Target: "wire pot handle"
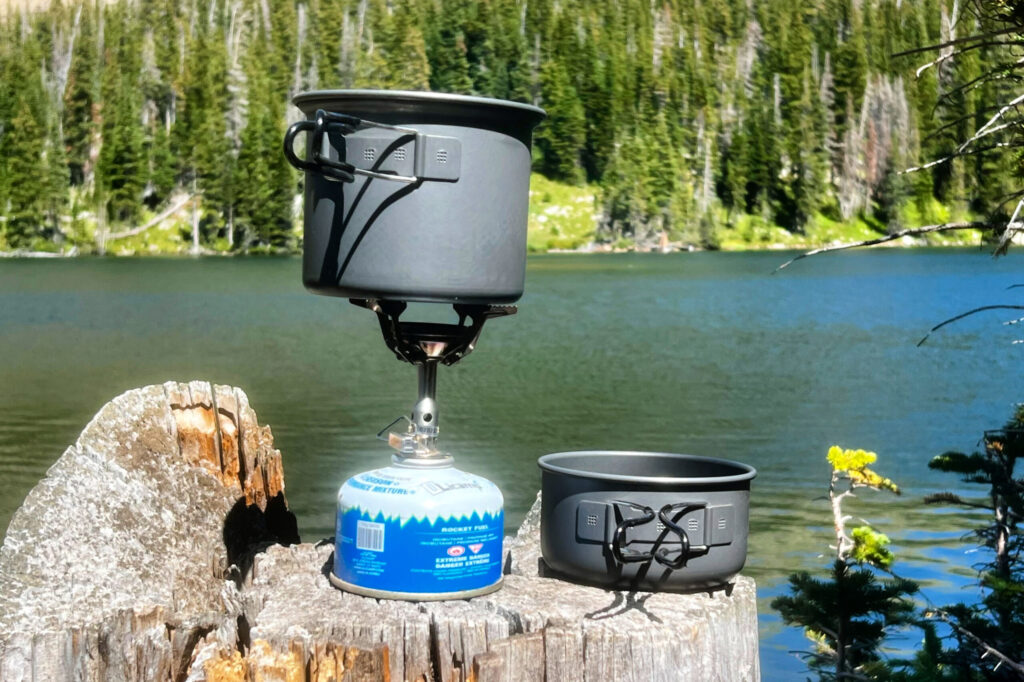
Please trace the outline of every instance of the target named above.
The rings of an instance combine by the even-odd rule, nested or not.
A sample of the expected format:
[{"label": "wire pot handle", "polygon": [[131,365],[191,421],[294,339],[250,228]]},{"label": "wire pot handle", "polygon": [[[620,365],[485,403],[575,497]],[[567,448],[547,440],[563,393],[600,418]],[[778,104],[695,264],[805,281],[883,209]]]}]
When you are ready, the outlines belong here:
[{"label": "wire pot handle", "polygon": [[[366,128],[380,128],[414,136],[416,142],[414,154],[418,154],[422,146],[421,141],[425,136],[415,129],[370,121],[346,114],[331,112],[320,109],[315,112],[314,119],[300,121],[290,126],[286,132],[284,139],[284,152],[289,163],[299,170],[317,173],[330,180],[344,182],[354,182],[355,175],[410,184],[422,181],[419,177],[380,172],[358,168],[349,162],[332,160],[325,154],[324,135],[339,134],[343,136]],[[301,159],[295,154],[294,147],[295,140],[299,134],[304,132],[312,134],[310,159]]]},{"label": "wire pot handle", "polygon": [[612,555],[620,564],[648,562],[656,557],[652,552],[642,552],[626,548],[625,534],[627,529],[636,526],[643,525],[655,519],[655,513],[650,507],[626,501],[618,502],[641,512],[641,516],[630,518],[625,518],[616,526],[611,544]]},{"label": "wire pot handle", "polygon": [[[693,546],[686,532],[672,517],[673,513],[678,518],[689,511],[706,508],[707,504],[703,502],[687,502],[664,505],[657,513],[650,507],[624,500],[614,502],[615,505],[624,505],[641,512],[641,516],[623,519],[615,528],[610,546],[613,556],[620,564],[648,562],[654,561],[670,569],[679,569],[685,566],[691,552],[708,550],[706,545]],[[681,545],[678,556],[670,557],[669,550],[660,546],[660,538],[649,553],[627,549],[626,531],[630,528],[643,525],[656,519],[661,522],[668,533],[676,535]]]}]

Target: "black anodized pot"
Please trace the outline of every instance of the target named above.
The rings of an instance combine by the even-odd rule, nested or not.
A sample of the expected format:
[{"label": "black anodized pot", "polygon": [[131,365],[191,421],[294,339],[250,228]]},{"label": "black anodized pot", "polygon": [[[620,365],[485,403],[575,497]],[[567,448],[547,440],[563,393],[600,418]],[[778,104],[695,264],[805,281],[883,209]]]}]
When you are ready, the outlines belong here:
[{"label": "black anodized pot", "polygon": [[750,484],[757,471],[745,464],[723,459],[657,452],[583,451],[546,454],[537,462],[542,470],[541,548],[545,564],[569,579],[600,586],[653,591],[713,588],[725,584],[741,570],[746,559]]},{"label": "black anodized pot", "polygon": [[[293,100],[307,118],[290,127],[285,139],[285,153],[291,163],[305,172],[303,282],[314,293],[351,298],[460,303],[511,303],[521,296],[524,286],[532,129],[545,117],[543,110],[526,104],[486,98],[426,92],[340,90],[299,93]],[[305,158],[299,158],[294,147],[300,134],[305,134]]]}]

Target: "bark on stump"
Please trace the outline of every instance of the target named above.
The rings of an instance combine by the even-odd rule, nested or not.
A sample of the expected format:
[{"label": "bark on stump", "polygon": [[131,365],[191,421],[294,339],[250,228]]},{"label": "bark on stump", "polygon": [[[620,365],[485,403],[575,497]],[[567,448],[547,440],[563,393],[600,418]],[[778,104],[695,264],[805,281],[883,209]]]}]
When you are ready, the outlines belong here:
[{"label": "bark on stump", "polygon": [[437,680],[454,681],[759,680],[755,591],[753,580],[739,576],[729,590],[684,595],[619,592],[581,586],[542,575],[539,547],[539,499],[515,537],[506,539],[505,584],[500,591],[470,600],[414,604],[364,598],[333,589],[326,577],[333,559],[331,544],[272,544],[298,540],[284,503],[282,466],[268,429],[258,426],[242,391],[194,382],[133,390],[106,406],[30,495],[14,518],[0,554],[0,680],[102,679],[220,681]]}]

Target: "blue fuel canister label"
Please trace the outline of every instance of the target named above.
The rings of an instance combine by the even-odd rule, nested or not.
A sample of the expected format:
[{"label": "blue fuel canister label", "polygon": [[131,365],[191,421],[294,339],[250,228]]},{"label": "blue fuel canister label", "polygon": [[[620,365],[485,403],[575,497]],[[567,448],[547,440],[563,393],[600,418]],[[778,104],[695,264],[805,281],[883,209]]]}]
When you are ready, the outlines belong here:
[{"label": "blue fuel canister label", "polygon": [[357,507],[339,509],[336,528],[336,546],[335,575],[343,581],[369,589],[411,593],[444,593],[474,590],[497,583],[501,577],[503,513],[475,512],[467,516],[428,518],[385,517],[382,513],[373,515]]},{"label": "blue fuel canister label", "polygon": [[500,491],[490,480],[447,466],[408,466],[397,463],[393,466],[357,474],[345,482],[339,491],[335,538],[334,575],[347,585],[379,592],[426,595],[449,594],[457,598],[460,593],[486,588],[500,583],[503,533],[503,501]]}]

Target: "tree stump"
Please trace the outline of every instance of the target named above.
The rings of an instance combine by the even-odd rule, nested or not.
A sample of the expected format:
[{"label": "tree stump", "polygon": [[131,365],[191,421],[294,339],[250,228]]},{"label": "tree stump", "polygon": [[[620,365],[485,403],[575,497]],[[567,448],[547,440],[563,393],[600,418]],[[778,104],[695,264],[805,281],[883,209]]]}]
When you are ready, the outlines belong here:
[{"label": "tree stump", "polygon": [[755,591],[752,580],[739,576],[727,590],[689,594],[616,592],[578,585],[545,574],[539,551],[539,499],[514,538],[506,538],[504,588],[471,600],[417,603],[376,600],[338,591],[326,579],[333,559],[331,544],[295,544],[294,522],[284,505],[282,469],[268,429],[259,426],[241,390],[195,382],[132,390],[105,407],[29,496],[14,518],[0,554],[0,680],[110,679],[207,681],[384,680],[458,681],[759,680]]},{"label": "tree stump", "polygon": [[171,383],[129,391],[105,405],[32,491],[11,520],[0,554],[0,681],[98,679],[181,680],[187,672],[195,643],[207,633],[239,613],[238,568],[246,563],[246,549],[260,541],[298,542],[295,522],[286,509],[281,459],[268,428],[259,425],[243,391],[206,382]]}]

